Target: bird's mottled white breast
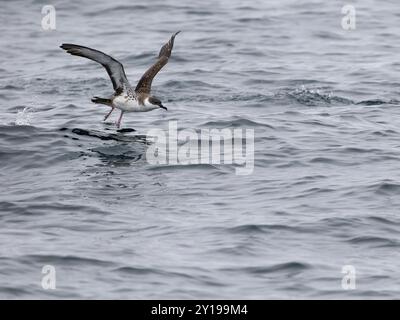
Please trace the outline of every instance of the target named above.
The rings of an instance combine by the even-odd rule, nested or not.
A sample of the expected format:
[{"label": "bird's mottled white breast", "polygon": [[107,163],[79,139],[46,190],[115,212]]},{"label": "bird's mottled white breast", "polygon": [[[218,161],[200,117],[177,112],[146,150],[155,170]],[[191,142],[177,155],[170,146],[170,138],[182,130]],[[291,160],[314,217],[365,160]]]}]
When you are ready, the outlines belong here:
[{"label": "bird's mottled white breast", "polygon": [[113,105],[120,110],[128,112],[137,111],[136,109],[139,109],[140,106],[135,98],[131,98],[128,96],[122,94],[117,96],[113,99]]},{"label": "bird's mottled white breast", "polygon": [[149,102],[149,98],[148,96],[145,100],[144,98],[144,105],[150,107],[151,106],[155,106]]}]

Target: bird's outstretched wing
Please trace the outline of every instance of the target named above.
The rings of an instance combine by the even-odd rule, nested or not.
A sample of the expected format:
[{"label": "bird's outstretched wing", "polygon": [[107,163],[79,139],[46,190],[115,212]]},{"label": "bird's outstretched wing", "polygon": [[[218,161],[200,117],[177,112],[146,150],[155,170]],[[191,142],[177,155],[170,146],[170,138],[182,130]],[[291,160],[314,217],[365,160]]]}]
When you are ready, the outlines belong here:
[{"label": "bird's outstretched wing", "polygon": [[175,40],[176,35],[180,33],[180,31],[173,35],[170,39],[161,49],[159,54],[158,59],[144,74],[139,81],[135,89],[136,93],[145,93],[149,94],[151,90],[152,81],[159,71],[166,65],[171,54],[174,43],[174,38]]},{"label": "bird's outstretched wing", "polygon": [[59,47],[65,50],[72,55],[84,57],[99,63],[105,68],[112,82],[114,90],[117,92],[122,92],[124,88],[124,85],[129,85],[124,69],[121,63],[111,57],[100,51],[86,47],[78,45],[72,44],[63,44]]}]

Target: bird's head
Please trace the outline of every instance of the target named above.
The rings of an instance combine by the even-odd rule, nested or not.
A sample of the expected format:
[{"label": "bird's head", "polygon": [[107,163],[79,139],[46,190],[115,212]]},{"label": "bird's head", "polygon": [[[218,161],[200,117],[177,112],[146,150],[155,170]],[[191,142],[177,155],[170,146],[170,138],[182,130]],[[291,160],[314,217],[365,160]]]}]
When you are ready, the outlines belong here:
[{"label": "bird's head", "polygon": [[162,101],[157,98],[151,96],[148,98],[148,102],[153,105],[158,106],[160,108],[167,110],[167,108],[163,106]]}]

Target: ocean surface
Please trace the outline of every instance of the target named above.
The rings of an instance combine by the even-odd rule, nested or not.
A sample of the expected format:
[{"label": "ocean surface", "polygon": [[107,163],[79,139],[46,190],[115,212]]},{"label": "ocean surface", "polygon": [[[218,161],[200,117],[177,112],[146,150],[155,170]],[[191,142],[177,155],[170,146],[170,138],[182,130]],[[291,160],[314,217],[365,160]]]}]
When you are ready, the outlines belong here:
[{"label": "ocean surface", "polygon": [[[180,1],[65,1],[30,0],[26,1],[0,1],[0,299],[204,299],[347,299],[400,298],[400,7],[398,0],[378,0],[348,1],[356,10],[356,30],[345,30],[342,26],[342,1],[303,0],[255,1],[224,0]],[[226,129],[254,130],[254,171],[247,175],[236,175],[237,164],[153,164],[146,160],[146,152],[152,143],[143,138],[151,129],[166,129],[175,120],[179,130]],[[69,55],[59,48],[61,43],[75,43],[105,51],[122,62],[132,85],[155,60],[161,46],[177,30],[183,30],[177,37],[170,61],[154,80],[153,91],[168,109],[124,115],[121,132],[114,125],[118,111],[105,124],[102,120],[110,108],[91,103],[92,96],[106,97],[113,92],[110,80],[102,66],[86,59]],[[42,30],[42,7],[49,4],[56,8],[56,30]],[[354,290],[343,284],[345,265],[350,267]],[[53,276],[55,289],[46,287],[48,276]]]}]

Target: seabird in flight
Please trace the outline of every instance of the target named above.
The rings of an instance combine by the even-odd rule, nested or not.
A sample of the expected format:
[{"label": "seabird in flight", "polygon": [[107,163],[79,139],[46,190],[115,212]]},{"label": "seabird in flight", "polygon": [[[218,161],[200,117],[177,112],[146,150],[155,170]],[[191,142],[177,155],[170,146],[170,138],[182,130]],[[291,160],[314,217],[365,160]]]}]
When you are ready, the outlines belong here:
[{"label": "seabird in flight", "polygon": [[60,47],[72,55],[84,57],[99,63],[105,68],[112,82],[115,93],[109,98],[105,98],[93,97],[91,101],[95,103],[107,105],[111,107],[111,111],[105,116],[104,121],[109,117],[116,107],[121,110],[120,116],[117,122],[117,127],[120,127],[122,117],[125,112],[145,112],[160,108],[167,110],[159,99],[151,95],[151,87],[153,79],[162,68],[166,65],[171,54],[175,37],[180,31],[173,35],[170,39],[161,49],[159,53],[158,60],[143,74],[135,89],[131,86],[127,78],[122,64],[110,56],[100,51],[79,45],[71,44],[62,44]]}]

